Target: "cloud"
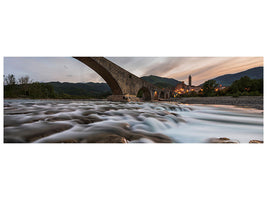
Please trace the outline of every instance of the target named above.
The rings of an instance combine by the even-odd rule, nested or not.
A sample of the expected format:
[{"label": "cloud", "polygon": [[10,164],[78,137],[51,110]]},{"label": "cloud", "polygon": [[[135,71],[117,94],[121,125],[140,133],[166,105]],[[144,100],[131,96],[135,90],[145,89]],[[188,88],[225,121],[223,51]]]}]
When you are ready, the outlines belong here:
[{"label": "cloud", "polygon": [[29,75],[34,81],[41,81],[46,82],[50,81],[73,82],[85,82],[101,80],[101,77],[95,72],[92,69],[73,58],[69,57],[4,57],[4,74],[14,74],[17,78],[25,75]]},{"label": "cloud", "polygon": [[[189,75],[192,75],[193,83],[194,85],[200,84],[207,80],[224,74],[235,73],[254,67],[263,66],[263,57],[106,57],[110,60],[123,68],[140,77],[146,75],[156,75],[164,77],[173,78],[181,81],[183,80],[187,81]],[[42,81],[46,82],[50,81],[73,82],[104,82],[101,76],[84,64],[77,60],[71,57],[4,57],[4,74],[14,74],[17,78],[23,76],[27,75],[35,81]]]},{"label": "cloud", "polygon": [[118,65],[136,75],[139,76],[139,77],[144,75],[144,70],[145,70],[150,66],[156,63],[160,63],[166,58],[156,57],[108,57],[106,58]]},{"label": "cloud", "polygon": [[152,62],[143,69],[143,75],[154,75],[172,78],[179,80],[183,80],[187,81],[189,75],[193,75],[193,83],[197,85],[202,83],[205,81],[218,76],[230,73],[236,73],[250,68],[259,66],[263,66],[263,57],[174,57],[166,58],[168,57],[159,59],[155,58],[159,62]]}]

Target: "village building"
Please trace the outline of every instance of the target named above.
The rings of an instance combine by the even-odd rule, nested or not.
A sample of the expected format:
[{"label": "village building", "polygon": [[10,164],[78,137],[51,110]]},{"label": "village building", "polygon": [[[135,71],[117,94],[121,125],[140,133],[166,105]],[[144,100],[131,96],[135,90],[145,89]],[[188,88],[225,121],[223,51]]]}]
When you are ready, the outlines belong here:
[{"label": "village building", "polygon": [[189,75],[188,80],[188,85],[185,84],[183,80],[181,83],[177,84],[177,85],[174,91],[177,95],[179,95],[187,93],[194,92],[199,93],[200,90],[201,92],[201,86],[193,86],[192,83],[192,77],[193,76]]}]

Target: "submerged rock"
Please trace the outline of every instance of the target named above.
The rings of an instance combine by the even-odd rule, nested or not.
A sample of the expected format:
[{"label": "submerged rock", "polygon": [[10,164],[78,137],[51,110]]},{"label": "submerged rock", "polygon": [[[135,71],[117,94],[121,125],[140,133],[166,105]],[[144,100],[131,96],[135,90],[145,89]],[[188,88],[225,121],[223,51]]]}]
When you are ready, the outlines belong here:
[{"label": "submerged rock", "polygon": [[141,138],[137,140],[133,140],[129,142],[131,143],[153,143],[155,142],[147,138]]},{"label": "submerged rock", "polygon": [[81,140],[81,143],[128,143],[126,139],[124,137],[114,134],[104,133],[102,134],[93,134],[86,138]]},{"label": "submerged rock", "polygon": [[57,133],[67,130],[73,127],[72,125],[65,123],[59,123],[41,122],[37,122],[33,124],[25,124],[20,126],[14,127],[9,127],[5,128],[4,137],[4,139],[5,143],[24,142],[32,142],[40,138],[46,137],[51,135]]},{"label": "submerged rock", "polygon": [[4,137],[4,143],[25,143],[26,141],[19,137],[13,136],[14,137],[10,136],[12,137]]},{"label": "submerged rock", "polygon": [[[57,101],[51,100],[47,101],[33,100],[29,102],[13,100],[9,102],[5,100],[4,115],[4,143],[12,143],[31,142],[38,143],[78,143],[82,142],[91,143],[161,143],[184,142],[199,142],[222,143],[239,143],[239,141],[221,137],[226,133],[231,137],[238,139],[242,142],[247,142],[254,137],[262,141],[263,129],[263,116],[259,113],[231,108],[225,108],[208,106],[203,108],[200,104],[192,109],[186,105],[177,105],[177,103],[127,103],[99,101],[77,101],[67,100]],[[250,128],[255,128],[256,134],[250,135]],[[238,125],[238,128],[232,130],[231,124]],[[203,127],[202,122],[208,125]],[[240,133],[239,137],[236,133]]]},{"label": "submerged rock", "polygon": [[220,138],[210,138],[208,141],[208,143],[239,143],[239,141],[237,140],[232,140],[228,138],[224,137]]},{"label": "submerged rock", "polygon": [[81,142],[90,143],[130,143],[134,140],[134,143],[142,143],[150,141],[150,142],[159,143],[172,143],[173,141],[167,136],[162,134],[156,133],[155,134],[144,132],[138,132],[140,131],[132,132],[121,128],[117,128],[112,130],[101,133],[87,135],[86,138],[82,139]]},{"label": "submerged rock", "polygon": [[156,133],[152,133],[141,131],[131,131],[126,129],[128,128],[116,127],[88,127],[86,135],[85,133],[81,134],[77,133],[68,133],[61,136],[63,137],[49,137],[42,139],[37,142],[52,143],[71,143],[75,142],[82,143],[135,143],[145,143],[149,142],[154,143],[172,143],[173,141],[167,136],[162,134]]}]

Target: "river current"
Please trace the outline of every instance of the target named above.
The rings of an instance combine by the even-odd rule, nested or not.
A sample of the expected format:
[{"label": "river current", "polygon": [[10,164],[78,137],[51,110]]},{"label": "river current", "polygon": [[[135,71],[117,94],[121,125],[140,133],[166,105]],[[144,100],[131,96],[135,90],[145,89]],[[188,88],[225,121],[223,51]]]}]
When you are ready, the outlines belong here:
[{"label": "river current", "polygon": [[263,111],[259,110],[232,106],[204,105],[187,105],[175,103],[159,102],[134,102],[128,103],[101,101],[82,101],[60,100],[4,100],[4,142],[8,143],[13,142],[17,143],[22,142],[47,143],[77,142],[82,143],[102,142],[131,143],[173,142],[182,143],[204,143],[209,142],[211,138],[228,138],[233,142],[247,143],[251,140],[263,140]]}]

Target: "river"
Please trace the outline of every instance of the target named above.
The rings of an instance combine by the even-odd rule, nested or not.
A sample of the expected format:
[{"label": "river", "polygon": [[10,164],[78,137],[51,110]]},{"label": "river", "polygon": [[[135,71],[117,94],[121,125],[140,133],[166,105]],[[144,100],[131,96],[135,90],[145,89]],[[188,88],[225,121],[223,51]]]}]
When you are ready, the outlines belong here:
[{"label": "river", "polygon": [[4,100],[4,139],[5,143],[22,143],[26,142],[45,143],[79,142],[80,143],[100,142],[147,143],[158,142],[162,143],[166,142],[183,143],[204,143],[210,141],[211,138],[228,138],[234,142],[247,143],[251,140],[263,140],[263,110],[259,110],[232,106],[212,105],[188,105],[175,103],[159,102],[134,102],[128,103],[101,101],[82,101],[60,100]]}]

